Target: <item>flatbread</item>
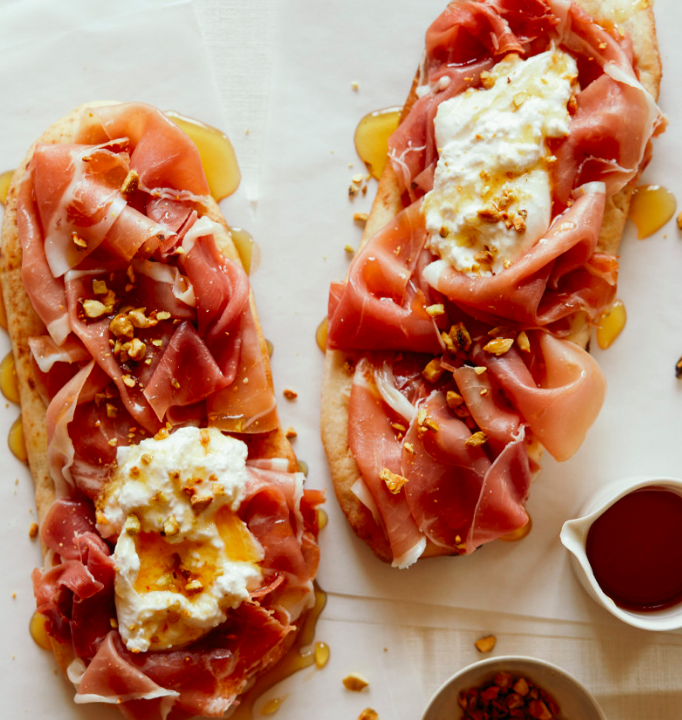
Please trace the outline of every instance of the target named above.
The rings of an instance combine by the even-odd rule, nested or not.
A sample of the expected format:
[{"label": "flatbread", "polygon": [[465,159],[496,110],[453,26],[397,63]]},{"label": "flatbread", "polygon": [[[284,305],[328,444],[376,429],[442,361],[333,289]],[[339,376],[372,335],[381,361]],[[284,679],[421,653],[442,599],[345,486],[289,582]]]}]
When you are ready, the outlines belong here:
[{"label": "flatbread", "polygon": [[[349,448],[348,437],[348,405],[353,375],[349,367],[354,365],[357,354],[336,350],[326,350],[324,374],[321,398],[321,433],[337,498],[342,509],[357,536],[368,544],[377,557],[386,562],[391,562],[393,557],[389,543],[382,528],[378,526],[369,510],[352,491],[353,486],[362,476]],[[636,71],[642,84],[654,98],[658,97],[662,70],[656,35],[653,11],[649,3],[634,3],[629,0],[578,0],[579,4],[595,18],[616,23],[630,33],[633,45]],[[361,242],[361,247],[403,209],[400,190],[391,163],[388,163],[382,175]],[[617,255],[633,192],[638,181],[637,176],[619,192],[607,200],[604,217],[597,247],[599,251]],[[589,345],[591,328],[584,317],[578,317],[573,324],[570,339],[586,349]],[[417,98],[416,91],[419,75],[417,71],[400,120],[405,118]],[[528,450],[532,462],[539,463],[543,447],[537,443]],[[443,554],[443,550],[429,544],[422,557]]]},{"label": "flatbread", "polygon": [[[8,328],[15,359],[28,461],[34,483],[38,518],[41,522],[55,499],[55,485],[50,475],[47,456],[46,407],[36,388],[30,361],[29,338],[46,334],[47,330],[35,311],[21,280],[22,251],[16,219],[19,188],[38,143],[71,143],[78,132],[83,114],[88,109],[116,104],[107,100],[83,104],[53,124],[32,146],[14,174],[9,190],[1,232],[0,279],[8,321]],[[284,458],[288,460],[290,472],[298,470],[298,464],[292,448],[280,425],[276,430],[248,437],[243,435],[239,436],[249,447],[249,454],[264,458]],[[207,195],[204,214],[225,229],[224,236],[215,239],[219,249],[230,259],[242,263],[229,232],[229,227],[214,199]],[[260,349],[263,356],[268,382],[272,388],[272,377],[267,347],[251,292],[250,301],[258,333]],[[73,657],[71,647],[50,640],[60,668],[65,672]],[[273,658],[270,665],[277,661],[287,652],[297,633],[290,633]],[[305,614],[298,620],[298,627],[302,626]]]}]

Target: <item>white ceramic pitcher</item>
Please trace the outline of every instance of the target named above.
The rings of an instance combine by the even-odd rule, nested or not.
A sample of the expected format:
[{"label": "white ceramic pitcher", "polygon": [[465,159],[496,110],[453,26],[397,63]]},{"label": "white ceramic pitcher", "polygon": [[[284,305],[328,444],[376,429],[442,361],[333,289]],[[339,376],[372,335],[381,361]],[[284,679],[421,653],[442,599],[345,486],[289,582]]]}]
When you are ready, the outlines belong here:
[{"label": "white ceramic pitcher", "polygon": [[594,521],[616,502],[626,495],[643,488],[658,487],[674,492],[682,496],[682,480],[676,478],[636,476],[615,481],[601,488],[583,507],[581,517],[565,522],[560,533],[561,542],[571,554],[571,562],[573,570],[590,596],[599,604],[623,622],[642,629],[657,631],[669,631],[682,627],[682,603],[665,609],[642,612],[628,610],[621,608],[607,595],[603,592],[596,580],[586,554],[586,542],[589,530]]}]

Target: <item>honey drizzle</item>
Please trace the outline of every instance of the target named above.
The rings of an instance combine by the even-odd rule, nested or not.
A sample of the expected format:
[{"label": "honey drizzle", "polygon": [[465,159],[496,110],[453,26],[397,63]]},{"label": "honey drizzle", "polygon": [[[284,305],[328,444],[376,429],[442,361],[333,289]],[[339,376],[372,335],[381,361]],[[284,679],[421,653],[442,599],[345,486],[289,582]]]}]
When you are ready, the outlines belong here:
[{"label": "honey drizzle", "polygon": [[11,350],[0,363],[0,390],[7,400],[14,403],[19,403],[20,399],[19,394],[19,390],[14,356]]},{"label": "honey drizzle", "polygon": [[274,698],[266,702],[261,709],[260,714],[264,716],[274,715],[279,709],[281,705],[288,696],[289,695],[285,695],[281,697]]},{"label": "honey drizzle", "polygon": [[10,184],[15,171],[13,170],[8,170],[0,174],[0,204],[5,205],[7,200]]},{"label": "honey drizzle", "polygon": [[317,327],[315,336],[318,347],[324,352],[326,351],[327,338],[328,332],[328,319],[326,316],[322,321]]},{"label": "honey drizzle", "polygon": [[322,642],[316,642],[314,649],[314,656],[316,667],[320,669],[324,668],[327,664],[329,660],[330,656],[330,651],[329,647],[326,643]]},{"label": "honey drizzle", "polygon": [[166,115],[189,136],[198,149],[201,161],[211,194],[216,200],[220,200],[232,194],[237,188],[241,180],[241,174],[234,150],[227,136],[216,128],[170,110]]},{"label": "honey drizzle", "polygon": [[245,271],[249,275],[256,271],[260,263],[260,250],[250,233],[245,230],[238,228],[230,228],[230,234],[234,243]]},{"label": "honey drizzle", "polygon": [[622,331],[625,326],[627,318],[625,306],[621,300],[616,300],[608,310],[600,316],[597,327],[596,336],[599,347],[604,350],[610,347]]},{"label": "honey drizzle", "polygon": [[388,139],[398,126],[401,110],[398,106],[372,112],[361,119],[356,129],[354,138],[356,150],[359,156],[363,160],[372,176],[378,179],[380,178],[388,159]]},{"label": "honey drizzle", "polygon": [[4,330],[8,330],[7,316],[4,301],[3,294],[4,293],[0,292],[0,325]]},{"label": "honey drizzle", "polygon": [[47,633],[46,624],[47,618],[36,611],[32,616],[29,625],[29,631],[32,638],[39,647],[46,650],[51,650],[51,644]]},{"label": "honey drizzle", "polygon": [[299,671],[312,666],[315,662],[314,650],[308,649],[314,639],[316,625],[320,614],[326,603],[326,594],[316,586],[315,591],[315,605],[310,609],[302,627],[290,650],[269,672],[257,679],[253,686],[243,695],[241,702],[234,713],[230,716],[230,720],[253,720],[255,704],[263,694],[282,681]]},{"label": "honey drizzle", "polygon": [[21,415],[20,415],[11,426],[8,437],[8,444],[11,451],[20,461],[27,462],[28,457],[24,435]]},{"label": "honey drizzle", "polygon": [[674,195],[667,189],[659,185],[650,184],[638,187],[633,194],[629,212],[629,216],[637,226],[638,232],[638,239],[645,239],[661,228],[675,214],[676,202]]},{"label": "honey drizzle", "polygon": [[505,542],[516,542],[521,540],[528,536],[532,529],[532,520],[529,514],[528,518],[528,522],[523,526],[507,533],[498,539]]}]

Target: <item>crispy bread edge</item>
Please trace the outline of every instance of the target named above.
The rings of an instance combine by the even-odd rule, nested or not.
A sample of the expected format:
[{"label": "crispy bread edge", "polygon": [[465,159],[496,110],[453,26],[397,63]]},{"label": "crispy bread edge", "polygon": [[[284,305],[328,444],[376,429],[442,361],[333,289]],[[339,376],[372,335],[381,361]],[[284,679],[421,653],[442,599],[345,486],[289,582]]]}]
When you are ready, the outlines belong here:
[{"label": "crispy bread edge", "polygon": [[[71,143],[79,127],[82,114],[86,109],[114,104],[108,101],[97,101],[81,105],[53,124],[33,144],[21,164],[15,172],[9,189],[0,237],[0,282],[7,314],[9,333],[16,365],[23,425],[30,471],[33,477],[38,518],[41,523],[55,498],[55,487],[49,471],[47,445],[46,407],[36,388],[31,366],[28,338],[46,333],[46,328],[34,310],[21,279],[22,250],[17,227],[17,211],[18,191],[36,147],[37,143]],[[254,438],[247,438],[250,450],[264,457],[282,457],[288,459],[290,471],[297,471],[298,465],[292,447],[280,424],[277,429]],[[260,349],[264,359],[268,383],[272,388],[273,382],[267,346],[256,310],[255,301],[251,292],[250,301],[257,328]],[[59,666],[64,674],[74,657],[71,647],[51,640],[52,648]],[[206,215],[229,231],[229,227],[216,202],[211,197],[207,197]],[[220,244],[221,251],[232,260],[241,261],[230,235],[227,231]],[[287,652],[297,633],[291,633],[263,672],[276,663]],[[305,613],[296,624],[301,627],[305,619]]]},{"label": "crispy bread edge", "polygon": [[[344,367],[346,358],[353,359],[353,354],[335,350],[326,350],[321,397],[321,434],[337,499],[355,534],[368,545],[378,558],[391,563],[392,553],[384,531],[375,523],[372,514],[350,489],[362,477],[348,445],[348,405],[353,374]],[[628,0],[578,0],[580,5],[594,17],[618,23],[630,33],[632,38],[637,72],[644,87],[657,99],[661,77],[661,62],[657,43],[653,10],[649,4],[643,4],[633,13],[634,4]],[[361,242],[361,247],[402,209],[397,180],[390,162],[382,175]],[[631,199],[638,177],[607,201],[598,244],[599,250],[616,255],[628,213]],[[574,324],[570,339],[583,347],[588,347],[591,328],[584,317],[579,317]],[[417,72],[401,117],[405,117],[416,99]],[[537,443],[530,449],[531,461],[539,463],[543,448]],[[443,554],[441,550],[429,543],[422,557]]]}]

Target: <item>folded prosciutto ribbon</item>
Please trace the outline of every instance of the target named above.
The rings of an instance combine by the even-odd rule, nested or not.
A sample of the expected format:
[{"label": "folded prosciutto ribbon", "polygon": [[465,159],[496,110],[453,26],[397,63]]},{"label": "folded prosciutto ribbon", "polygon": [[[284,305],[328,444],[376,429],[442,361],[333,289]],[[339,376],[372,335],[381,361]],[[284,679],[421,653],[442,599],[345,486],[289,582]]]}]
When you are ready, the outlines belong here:
[{"label": "folded prosciutto ribbon", "polygon": [[[349,445],[362,476],[356,493],[388,537],[395,566],[405,567],[418,559],[429,541],[437,552],[463,554],[522,526],[528,521],[524,508],[538,452],[527,452],[539,442],[559,461],[576,452],[603,403],[606,383],[595,361],[581,347],[566,339],[577,316],[593,323],[615,298],[618,265],[616,257],[596,250],[607,200],[635,177],[649,157],[649,143],[661,120],[654,100],[637,80],[629,37],[595,22],[575,3],[562,0],[453,1],[428,30],[418,97],[389,141],[389,155],[405,208],[364,244],[355,257],[345,281],[332,283],[328,311],[328,349],[347,351],[355,367],[349,407]],[[578,62],[578,91],[567,137],[552,141],[551,222],[541,238],[498,274],[462,273],[430,251],[421,198],[432,189],[438,155],[433,122],[440,104],[481,83],[480,76],[511,52],[527,59],[554,46],[568,53]]]},{"label": "folded prosciutto ribbon", "polygon": [[275,401],[250,300],[250,281],[240,264],[219,251],[227,230],[207,217],[208,187],[197,150],[192,141],[158,110],[140,103],[87,108],[73,144],[38,144],[20,189],[17,217],[23,256],[21,279],[47,334],[29,339],[34,380],[47,408],[48,460],[57,496],[42,524],[41,538],[48,551],[45,567],[33,573],[38,612],[47,618],[47,632],[73,656],[68,675],[78,687],[77,702],[115,703],[128,719],[158,720],[223,716],[254,676],[278,657],[296,627],[291,602],[308,607],[318,562],[316,505],[324,500],[320,492],[302,489],[299,474],[289,472],[287,460],[248,457],[246,496],[239,507],[239,516],[263,550],[261,587],[202,639],[171,651],[130,652],[117,633],[112,545],[96,532],[94,504],[116,465],[116,449],[182,426],[216,427],[248,440],[279,428]]}]

